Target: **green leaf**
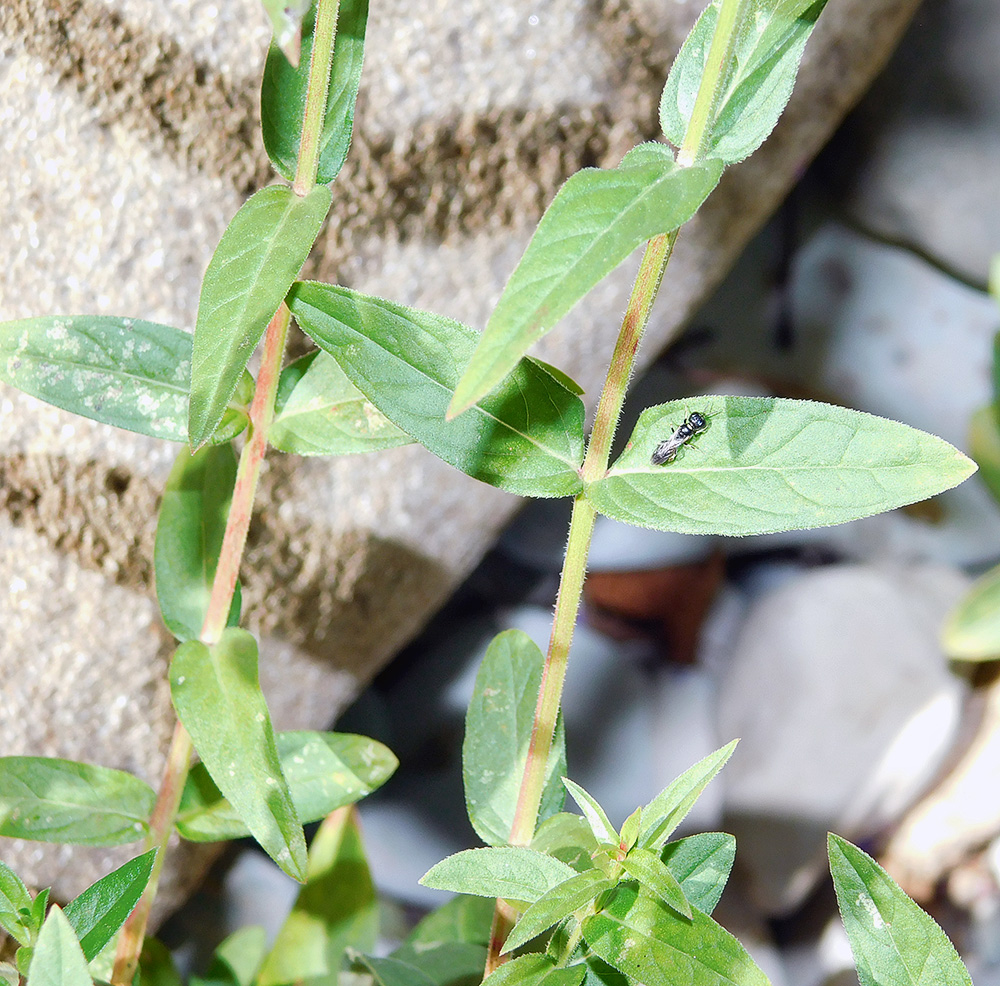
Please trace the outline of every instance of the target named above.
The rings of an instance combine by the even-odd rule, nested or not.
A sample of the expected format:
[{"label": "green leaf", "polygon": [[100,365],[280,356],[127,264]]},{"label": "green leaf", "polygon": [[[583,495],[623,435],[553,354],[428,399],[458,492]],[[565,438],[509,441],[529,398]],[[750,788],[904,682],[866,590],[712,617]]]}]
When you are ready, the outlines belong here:
[{"label": "green leaf", "polygon": [[543,497],[575,495],[583,487],[578,472],[582,462],[584,407],[578,396],[533,360],[525,360],[501,388],[456,421],[446,421],[445,410],[462,368],[471,356],[478,335],[472,329],[450,319],[409,308],[333,285],[305,282],[296,284],[289,296],[289,305],[301,328],[338,361],[350,379],[395,425],[449,464],[482,481],[519,494]]},{"label": "green leaf", "polygon": [[20,980],[20,975],[16,967],[9,962],[0,961],[0,982],[7,986],[19,986]]},{"label": "green leaf", "polygon": [[273,36],[272,44],[280,50],[291,65],[296,66],[300,63],[303,18],[310,8],[309,0],[261,0],[272,26]]},{"label": "green leaf", "polygon": [[942,634],[942,645],[949,658],[962,660],[992,660],[1000,658],[1000,566],[996,566],[977,580],[949,615]]},{"label": "green leaf", "polygon": [[27,978],[27,986],[93,986],[84,955],[71,925],[58,906],[53,905],[42,927],[32,956]]},{"label": "green leaf", "polygon": [[252,353],[309,254],[333,199],[329,188],[320,184],[302,198],[285,185],[276,185],[257,191],[232,219],[211,260],[203,280],[194,337],[191,376],[191,390],[188,433],[191,446],[197,448],[207,440],[222,417]]},{"label": "green leaf", "polygon": [[292,911],[282,927],[261,971],[258,986],[272,986],[305,980],[335,986],[347,947],[374,948],[378,924],[378,905],[354,810],[344,808],[331,813],[319,828],[310,848],[306,885],[300,891]]},{"label": "green leaf", "polygon": [[350,381],[333,358],[323,351],[317,351],[298,359],[282,371],[276,397],[276,413],[268,437],[270,444],[281,451],[303,455],[337,455],[375,451],[409,444],[412,440],[380,413]]},{"label": "green leaf", "polygon": [[579,871],[593,868],[594,864],[591,856],[598,848],[598,843],[589,824],[583,816],[566,812],[560,812],[539,825],[531,842],[531,848],[555,857]]},{"label": "green leaf", "polygon": [[236,986],[253,986],[267,950],[267,935],[265,929],[259,926],[246,926],[229,935],[215,950],[207,975],[207,980],[231,981]]},{"label": "green leaf", "polygon": [[595,868],[572,877],[554,887],[528,907],[517,923],[505,942],[501,954],[505,954],[520,947],[586,905],[600,894],[612,888],[614,884]]},{"label": "green leaf", "polygon": [[[523,631],[512,629],[498,634],[490,643],[477,674],[473,695],[467,711],[463,749],[463,776],[467,811],[474,829],[483,841],[491,845],[505,845],[509,839],[528,753],[545,659],[540,649]],[[559,716],[548,763],[538,818],[541,822],[560,811],[565,800],[560,778],[566,772],[565,729]]]},{"label": "green leaf", "polygon": [[[720,81],[719,91],[707,129],[709,138],[703,154],[731,164],[748,157],[771,133],[791,95],[803,49],[827,0],[747,0],[735,34],[734,43]],[[660,120],[665,136],[679,148],[688,128],[719,13],[720,0],[713,0],[697,21],[674,62],[661,97]]]},{"label": "green leaf", "polygon": [[995,402],[989,406],[979,409],[972,415],[969,433],[969,448],[970,454],[980,468],[980,477],[996,500],[1000,503],[1000,402]]},{"label": "green leaf", "polygon": [[[326,110],[319,140],[318,183],[326,185],[335,179],[345,161],[351,140],[355,104],[361,77],[368,6],[367,0],[340,0]],[[295,179],[311,56],[316,8],[315,2],[302,23],[301,56],[294,67],[282,54],[277,45],[272,44],[265,65],[261,93],[261,127],[266,150],[276,171],[291,182]]]},{"label": "green leaf", "polygon": [[632,986],[634,981],[616,969],[594,955],[588,955],[584,965],[586,972],[582,986]]},{"label": "green leaf", "polygon": [[658,900],[640,892],[630,882],[617,885],[601,913],[587,918],[583,923],[583,934],[587,943],[599,957],[647,986],[734,986],[769,986],[766,976],[755,964],[737,940],[703,912],[693,909],[691,920],[684,918]]},{"label": "green leaf", "polygon": [[258,843],[287,874],[301,883],[305,878],[306,856],[304,836],[280,764],[268,710],[259,686],[257,645],[252,635],[239,627],[225,629],[218,643],[210,647],[199,641],[189,641],[179,646],[170,665],[171,694],[176,713],[191,737],[194,747],[216,785],[240,816]]},{"label": "green leaf", "polygon": [[93,960],[114,936],[138,902],[149,880],[156,855],[156,849],[151,849],[101,878],[66,905],[64,912],[78,939],[87,961]]},{"label": "green leaf", "polygon": [[[940,439],[897,422],[817,402],[765,398],[711,396],[652,407],[642,413],[626,449],[606,477],[588,486],[587,495],[598,511],[615,520],[656,529],[700,534],[749,535],[839,524],[924,499],[959,484],[975,471],[975,464],[955,448]],[[657,443],[671,436],[691,408],[709,417],[708,430],[681,449],[675,462],[654,467],[649,459]]]},{"label": "green leaf", "polygon": [[144,940],[139,965],[138,986],[183,986],[182,980],[177,969],[170,952],[163,943],[154,938],[147,936]]},{"label": "green leaf", "polygon": [[619,833],[619,842],[621,847],[627,851],[633,848],[637,841],[642,819],[642,807],[635,809],[624,822]]},{"label": "green leaf", "polygon": [[375,986],[434,986],[433,981],[426,973],[407,962],[390,957],[379,958],[372,956],[359,956],[358,962],[373,974]]},{"label": "green leaf", "polygon": [[54,758],[14,756],[0,758],[0,835],[37,841],[100,846],[111,846],[137,841],[145,836],[155,799],[153,789],[133,775],[119,770]]},{"label": "green leaf", "polygon": [[565,968],[558,968],[551,957],[541,954],[530,954],[512,960],[502,965],[483,982],[483,986],[580,986],[586,971],[581,964]]},{"label": "green leaf", "polygon": [[569,866],[556,859],[533,850],[521,847],[491,847],[463,851],[448,857],[434,866],[419,882],[426,887],[493,898],[502,898],[531,903],[559,884],[576,875]]},{"label": "green leaf", "polygon": [[[381,786],[395,771],[399,761],[386,746],[367,737],[352,734],[293,731],[276,734],[276,749],[297,815],[303,824],[320,820],[337,808],[356,802]],[[190,841],[219,841],[245,837],[248,833],[246,825],[222,794],[202,764],[196,764],[190,772],[182,795],[176,824],[179,834]]]},{"label": "green leaf", "polygon": [[928,914],[912,901],[871,857],[845,840],[831,833],[828,837],[830,865],[841,913],[857,966],[858,978],[863,986],[973,986],[969,974],[947,936]]},{"label": "green leaf", "polygon": [[618,167],[611,169],[588,168],[574,174],[565,182],[544,214],[519,263],[509,279],[472,358],[458,384],[448,410],[449,416],[460,414],[493,390],[513,369],[532,344],[546,334],[584,296],[647,239],[674,230],[690,219],[718,182],[723,165],[711,160],[686,169],[676,165],[672,151],[663,144],[644,143],[628,152]]},{"label": "green leaf", "polygon": [[432,944],[442,942],[455,941],[488,946],[495,903],[491,900],[477,896],[459,895],[429,914],[420,921],[406,939],[410,944]]},{"label": "green leaf", "polygon": [[[199,450],[192,455],[186,447],[179,453],[167,481],[160,507],[154,552],[156,591],[163,622],[175,637],[182,641],[198,638],[206,615],[236,477],[237,459],[229,443]],[[239,619],[240,600],[238,591],[234,596],[230,617],[231,623]]]},{"label": "green leaf", "polygon": [[32,899],[25,885],[15,873],[5,864],[0,861],[0,927],[4,930],[21,945],[28,945],[37,929],[30,920],[30,914]]},{"label": "green leaf", "polygon": [[736,839],[727,833],[700,833],[669,843],[663,847],[660,857],[677,879],[690,905],[710,915],[721,897],[734,862],[736,853]]},{"label": "green leaf", "polygon": [[644,887],[686,918],[692,918],[691,908],[680,883],[659,856],[647,850],[637,847],[628,853],[621,862],[624,870]]},{"label": "green leaf", "polygon": [[480,986],[487,955],[485,946],[463,942],[442,942],[426,945],[405,944],[392,953],[387,959],[365,958],[365,962],[375,975],[376,982],[385,986],[393,986],[397,983],[418,983],[424,986]]},{"label": "green leaf", "polygon": [[617,845],[619,838],[616,830],[608,818],[601,805],[587,792],[579,785],[564,776],[562,782],[580,807],[598,843],[609,843]]},{"label": "green leaf", "polygon": [[[192,335],[179,329],[128,317],[86,316],[53,316],[0,323],[0,380],[50,404],[93,420],[156,438],[179,442],[187,442],[187,418],[191,384]],[[248,423],[246,408],[238,405],[239,396],[223,409],[222,421],[210,441],[223,443],[242,432]]]},{"label": "green leaf", "polygon": [[723,767],[735,750],[738,740],[734,740],[705,757],[674,780],[644,808],[638,844],[643,848],[658,850],[682,821],[707,785]]}]

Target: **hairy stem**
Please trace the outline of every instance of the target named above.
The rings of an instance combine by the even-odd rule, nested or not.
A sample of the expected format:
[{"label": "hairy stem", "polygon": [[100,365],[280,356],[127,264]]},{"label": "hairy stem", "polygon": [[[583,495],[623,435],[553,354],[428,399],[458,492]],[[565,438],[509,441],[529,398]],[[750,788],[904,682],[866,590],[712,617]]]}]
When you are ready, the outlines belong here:
[{"label": "hairy stem", "polygon": [[293,190],[300,196],[305,196],[315,186],[319,159],[320,143],[328,96],[336,27],[339,10],[339,0],[319,0],[313,36],[308,87]]}]

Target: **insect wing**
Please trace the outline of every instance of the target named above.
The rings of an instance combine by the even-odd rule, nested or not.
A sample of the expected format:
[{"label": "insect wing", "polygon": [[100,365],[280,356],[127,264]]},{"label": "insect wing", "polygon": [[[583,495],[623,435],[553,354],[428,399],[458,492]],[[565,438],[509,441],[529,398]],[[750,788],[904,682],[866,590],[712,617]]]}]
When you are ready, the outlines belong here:
[{"label": "insect wing", "polygon": [[679,431],[669,438],[662,441],[657,445],[652,454],[650,460],[652,465],[663,465],[672,462],[676,455],[677,450],[684,444],[685,438],[679,436]]}]

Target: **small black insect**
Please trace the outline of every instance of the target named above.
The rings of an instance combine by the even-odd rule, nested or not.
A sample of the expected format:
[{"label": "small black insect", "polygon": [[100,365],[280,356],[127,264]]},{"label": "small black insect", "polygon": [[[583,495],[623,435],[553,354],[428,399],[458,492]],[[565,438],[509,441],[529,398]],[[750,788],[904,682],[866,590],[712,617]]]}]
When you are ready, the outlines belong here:
[{"label": "small black insect", "polygon": [[687,442],[704,431],[707,427],[707,417],[701,412],[692,412],[676,430],[671,437],[660,442],[653,451],[650,461],[652,465],[663,465],[671,463],[675,458],[679,449]]}]

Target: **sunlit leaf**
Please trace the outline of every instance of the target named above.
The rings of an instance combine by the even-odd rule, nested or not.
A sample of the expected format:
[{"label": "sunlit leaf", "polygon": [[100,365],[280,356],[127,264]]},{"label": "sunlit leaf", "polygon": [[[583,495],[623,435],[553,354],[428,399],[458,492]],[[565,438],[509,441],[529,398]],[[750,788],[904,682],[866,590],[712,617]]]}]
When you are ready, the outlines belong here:
[{"label": "sunlit leaf", "polygon": [[533,850],[521,847],[487,848],[463,851],[448,857],[433,867],[419,882],[426,887],[493,898],[497,897],[531,903],[559,884],[576,875],[570,867],[556,859]]},{"label": "sunlit leaf", "polygon": [[598,843],[588,822],[582,815],[566,812],[559,812],[538,825],[530,847],[553,856],[565,862],[576,870],[581,871],[593,868],[594,864],[591,856],[598,848]]},{"label": "sunlit leaf", "polygon": [[32,900],[27,888],[17,875],[5,864],[0,861],[0,927],[21,945],[29,944],[33,932],[37,930],[29,919]]},{"label": "sunlit leaf", "polygon": [[525,359],[502,387],[453,422],[445,420],[445,411],[460,372],[470,358],[478,336],[473,329],[452,320],[331,285],[307,282],[297,284],[289,295],[289,305],[300,327],[338,361],[352,382],[400,429],[451,465],[480,480],[515,493],[542,497],[573,495],[583,487],[578,472],[583,456],[584,408],[580,398],[542,366]]},{"label": "sunlit leaf", "polygon": [[862,986],[972,986],[972,980],[953,946],[941,928],[915,903],[900,888],[870,856],[840,837],[830,834],[828,838],[830,865],[841,913],[857,966],[858,977]]},{"label": "sunlit leaf", "polygon": [[700,833],[669,843],[663,847],[660,857],[678,880],[690,905],[710,915],[721,897],[733,865],[736,853],[736,839],[727,833]]},{"label": "sunlit leaf", "polygon": [[384,959],[365,955],[360,961],[374,974],[376,986],[477,986],[481,983],[486,957],[486,947],[465,942],[443,942],[423,945],[405,944]]},{"label": "sunlit leaf", "polygon": [[200,447],[214,431],[270,319],[274,316],[310,251],[333,199],[327,186],[317,185],[307,196],[299,197],[288,186],[274,185],[256,192],[239,210],[224,233],[209,264],[202,284],[193,347],[188,435],[192,447]]},{"label": "sunlit leaf", "polygon": [[333,358],[319,350],[296,360],[282,371],[276,397],[275,417],[268,434],[269,443],[281,451],[303,455],[337,455],[374,451],[409,444],[411,439],[390,422],[350,381]]},{"label": "sunlit leaf", "polygon": [[[528,753],[545,660],[540,648],[522,631],[513,629],[502,632],[491,641],[478,672],[467,714],[463,752],[463,775],[467,810],[474,829],[487,845],[505,845],[509,839]],[[559,778],[566,772],[565,731],[560,717],[557,724],[549,759],[538,819],[542,821],[561,810],[565,795]]]},{"label": "sunlit leaf", "polygon": [[306,855],[304,836],[280,764],[268,710],[259,686],[257,645],[252,635],[239,628],[228,628],[211,648],[200,641],[188,641],[179,646],[170,665],[170,684],[174,707],[211,777],[260,845],[287,874],[300,882],[305,879]]},{"label": "sunlit leaf", "polygon": [[624,870],[650,892],[684,916],[691,918],[691,908],[680,883],[665,863],[653,852],[637,847],[626,855],[622,862]]},{"label": "sunlit leaf", "polygon": [[564,776],[562,782],[582,810],[585,818],[590,826],[596,840],[600,843],[618,843],[618,833],[610,821],[601,805],[587,792],[582,787]]},{"label": "sunlit leaf", "polygon": [[87,967],[87,962],[71,925],[58,906],[53,905],[43,925],[33,952],[27,978],[27,986],[92,986],[92,980]]},{"label": "sunlit leaf", "polygon": [[491,391],[510,373],[534,342],[546,334],[572,307],[640,245],[655,236],[676,229],[689,219],[719,181],[723,165],[712,160],[687,169],[676,166],[672,151],[663,144],[646,143],[632,149],[615,169],[588,168],[576,173],[565,182],[543,216],[523,256],[511,276],[450,402],[448,414],[460,414]]},{"label": "sunlit leaf", "polygon": [[[701,534],[750,535],[839,524],[924,499],[959,484],[976,470],[973,462],[945,441],[902,424],[857,411],[816,402],[766,398],[709,396],[657,406],[642,412],[628,445],[607,476],[587,486],[587,496],[601,513],[613,519],[649,528]],[[651,465],[650,456],[659,442],[671,436],[692,409],[708,417],[708,430],[680,449],[676,460],[665,465]]]},{"label": "sunlit leaf", "polygon": [[406,939],[410,944],[431,944],[441,942],[466,942],[485,946],[489,944],[491,924],[495,905],[493,901],[477,896],[459,895],[433,911],[421,920]]},{"label": "sunlit leaf", "polygon": [[[142,320],[112,316],[77,315],[43,317],[0,323],[0,380],[50,404],[93,420],[156,438],[185,443],[188,439],[187,420],[191,381],[192,335],[179,329]],[[240,433],[247,425],[246,409],[239,404],[253,382],[247,377],[233,400],[223,408],[223,419],[209,441],[224,442]]]},{"label": "sunlit leaf", "polygon": [[[745,0],[737,26],[735,40],[722,76],[713,114],[706,129],[709,136],[704,154],[732,164],[745,158],[755,150],[772,131],[791,94],[805,44],[827,0]],[[714,0],[702,14],[681,49],[671,69],[660,103],[660,120],[665,136],[679,148],[689,126],[722,0]]]},{"label": "sunlit leaf", "polygon": [[2,757],[0,761],[0,835],[37,841],[102,846],[112,846],[136,841],[144,837],[155,800],[155,793],[144,781],[124,771],[61,759],[37,757]]},{"label": "sunlit leaf", "polygon": [[558,968],[553,959],[544,954],[531,954],[516,958],[502,965],[483,982],[483,986],[579,986],[583,979],[585,972],[583,965],[577,965],[566,968]]}]

